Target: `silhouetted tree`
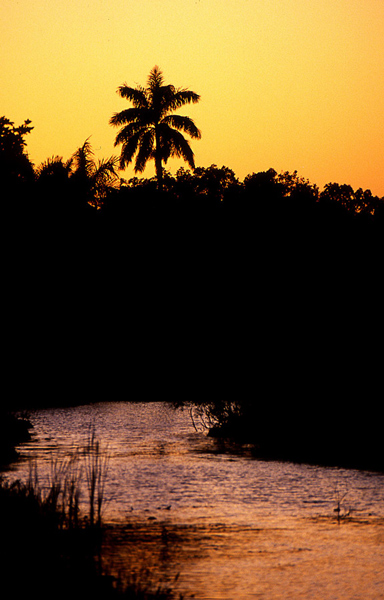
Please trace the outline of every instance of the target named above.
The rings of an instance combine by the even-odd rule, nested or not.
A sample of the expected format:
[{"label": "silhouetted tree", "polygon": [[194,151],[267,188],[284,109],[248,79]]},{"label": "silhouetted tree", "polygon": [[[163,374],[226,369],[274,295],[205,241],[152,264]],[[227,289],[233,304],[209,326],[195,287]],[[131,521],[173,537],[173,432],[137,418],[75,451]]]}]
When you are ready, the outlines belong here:
[{"label": "silhouetted tree", "polygon": [[309,180],[299,176],[297,170],[292,172],[284,171],[279,174],[276,174],[275,177],[277,182],[282,184],[284,189],[284,195],[288,197],[295,190],[300,186],[304,186],[313,187]]},{"label": "silhouetted tree", "polygon": [[246,197],[256,201],[267,210],[284,209],[285,214],[300,202],[305,209],[305,203],[312,203],[317,201],[318,197],[318,190],[317,186],[310,183],[309,180],[299,176],[297,171],[292,172],[286,171],[279,174],[273,169],[269,169],[268,171],[250,174],[245,177],[243,184]]},{"label": "silhouetted tree", "polygon": [[0,118],[0,185],[3,191],[4,195],[13,194],[17,191],[21,184],[32,181],[34,176],[33,167],[25,148],[26,146],[25,136],[32,131],[33,127],[30,126],[31,120],[25,120],[23,124],[16,128],[14,123],[4,116]]},{"label": "silhouetted tree", "polygon": [[350,212],[350,213],[360,215],[374,215],[377,208],[380,204],[380,200],[377,196],[373,196],[370,189],[364,191],[361,187],[355,191],[353,189],[350,185],[334,183],[327,183],[320,195],[321,202],[336,203],[342,206]]},{"label": "silhouetted tree", "polygon": [[119,178],[116,171],[118,162],[118,158],[113,156],[107,159],[102,159],[97,162],[94,159],[94,154],[88,138],[82,146],[78,148],[71,158],[71,170],[72,168],[71,182],[75,184],[76,193],[88,204],[95,206],[100,206],[105,198],[109,189],[118,187],[119,182]]},{"label": "silhouetted tree", "polygon": [[36,178],[42,181],[50,181],[51,179],[64,180],[68,179],[71,173],[73,158],[71,157],[68,161],[64,162],[63,157],[57,156],[52,156],[41,163],[35,170]]},{"label": "silhouetted tree", "polygon": [[35,170],[37,193],[38,202],[44,205],[44,210],[50,212],[53,210],[59,210],[64,211],[70,194],[70,177],[72,170],[73,159],[71,157],[68,161],[64,161],[62,157],[58,156],[52,156],[40,164]]},{"label": "silhouetted tree", "polygon": [[267,198],[268,196],[283,195],[283,184],[277,180],[277,172],[271,168],[267,171],[253,173],[246,176],[243,183],[247,194],[257,197]]},{"label": "silhouetted tree", "polygon": [[223,165],[220,169],[214,164],[207,168],[197,167],[194,172],[195,189],[197,193],[208,197],[212,199],[223,200],[226,194],[231,190],[238,186],[239,182],[235,175],[234,171]]},{"label": "silhouetted tree", "polygon": [[158,189],[163,190],[163,173],[162,162],[166,163],[170,157],[181,157],[194,169],[194,155],[189,143],[181,132],[185,132],[192,138],[197,139],[201,138],[201,133],[191,118],[184,116],[172,114],[175,110],[189,103],[197,103],[201,97],[195,92],[180,88],[176,88],[172,85],[164,85],[163,73],[156,65],[151,71],[148,78],[147,87],[138,86],[134,89],[125,84],[117,88],[120,96],[132,102],[133,107],[114,114],[110,120],[110,125],[122,127],[116,137],[115,146],[122,144],[120,163],[120,168],[124,169],[132,160],[136,152],[135,172],[143,172],[148,161],[153,158],[155,162]]},{"label": "silhouetted tree", "polygon": [[269,220],[275,216],[282,203],[285,193],[284,184],[278,180],[276,171],[272,168],[264,172],[253,173],[246,176],[243,182],[244,194],[245,201],[248,205],[248,210],[251,208],[261,221]]},{"label": "silhouetted tree", "polygon": [[354,193],[355,199],[355,211],[359,214],[375,215],[377,209],[380,204],[380,198],[373,195],[370,189],[364,190],[362,188],[358,188]]},{"label": "silhouetted tree", "polygon": [[333,183],[329,183],[324,186],[324,190],[321,192],[320,197],[321,200],[325,200],[332,202],[336,202],[348,209],[350,209],[354,204],[354,200],[353,196],[354,194],[353,189],[350,185],[344,184]]}]

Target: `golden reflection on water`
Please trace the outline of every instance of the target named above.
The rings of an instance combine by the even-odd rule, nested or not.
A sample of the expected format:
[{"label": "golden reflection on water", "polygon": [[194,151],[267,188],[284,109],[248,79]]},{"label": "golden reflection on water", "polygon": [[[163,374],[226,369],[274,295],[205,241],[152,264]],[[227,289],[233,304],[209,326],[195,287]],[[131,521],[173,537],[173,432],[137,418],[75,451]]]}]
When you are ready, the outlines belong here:
[{"label": "golden reflection on water", "polygon": [[255,598],[281,600],[315,599],[322,600],[380,599],[384,597],[384,520],[375,518],[369,522],[350,519],[340,524],[333,518],[308,519],[280,521],[279,526],[268,525],[258,528],[229,526],[222,524],[194,525],[186,526],[151,519],[140,523],[135,521],[109,529],[105,541],[105,558],[117,569],[135,572],[148,566],[155,578],[171,584],[177,576],[176,588],[190,597],[203,600],[250,600]]}]

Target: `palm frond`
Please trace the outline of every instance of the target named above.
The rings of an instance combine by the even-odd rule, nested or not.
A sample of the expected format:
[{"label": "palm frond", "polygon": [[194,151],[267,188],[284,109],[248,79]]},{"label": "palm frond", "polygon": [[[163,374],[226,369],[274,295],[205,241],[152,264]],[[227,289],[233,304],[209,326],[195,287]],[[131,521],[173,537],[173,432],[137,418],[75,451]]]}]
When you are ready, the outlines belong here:
[{"label": "palm frond", "polygon": [[157,65],[155,65],[152,70],[151,70],[147,80],[148,88],[151,89],[157,88],[163,85],[164,80],[162,71],[161,70]]},{"label": "palm frond", "polygon": [[91,159],[94,155],[90,141],[89,142],[90,137],[88,137],[85,141],[82,146],[78,148],[76,152],[75,151],[74,156],[80,157],[82,159],[86,158],[87,159]]},{"label": "palm frond", "polygon": [[111,157],[107,159],[103,159],[99,160],[95,170],[94,176],[95,180],[99,180],[106,184],[113,184],[118,177],[117,171],[119,159],[115,156],[111,156]]},{"label": "palm frond", "polygon": [[38,179],[48,176],[53,176],[64,175],[68,176],[71,168],[71,161],[64,162],[62,157],[56,155],[48,158],[35,168],[35,174]]},{"label": "palm frond", "polygon": [[162,110],[165,114],[169,109],[169,105],[171,104],[175,94],[175,87],[172,85],[165,85],[158,88],[158,103]]},{"label": "palm frond", "polygon": [[201,96],[194,92],[189,90],[179,88],[174,90],[172,97],[169,97],[167,107],[170,112],[187,104],[199,102]]},{"label": "palm frond", "polygon": [[163,152],[162,153],[166,163],[169,157],[174,157],[183,158],[189,165],[194,170],[194,154],[188,141],[180,132],[167,126],[161,128],[161,144]]},{"label": "palm frond", "polygon": [[146,109],[134,107],[133,108],[129,108],[117,113],[114,113],[109,122],[109,124],[115,126],[119,126],[130,123],[135,121],[140,120],[145,116]]},{"label": "palm frond", "polygon": [[118,93],[121,97],[126,99],[132,102],[133,106],[136,108],[144,108],[148,106],[146,90],[140,86],[133,88],[124,83],[123,85],[118,87]]},{"label": "palm frond", "polygon": [[77,149],[71,158],[75,167],[75,171],[79,174],[81,173],[88,177],[92,173],[94,166],[94,159],[93,161],[94,154],[88,137],[82,146]]},{"label": "palm frond", "polygon": [[72,155],[64,164],[65,168],[68,172],[69,173],[71,172],[74,160]]},{"label": "palm frond", "polygon": [[97,165],[95,164],[94,172],[92,177],[89,182],[89,186],[91,193],[98,206],[105,199],[109,190],[118,187],[119,183],[119,177],[117,171],[119,158],[114,156],[109,157],[111,158],[99,160]]},{"label": "palm frond", "polygon": [[155,129],[148,129],[141,137],[139,145],[139,150],[136,158],[135,167],[135,172],[143,172],[148,161],[153,155],[155,133]]},{"label": "palm frond", "polygon": [[139,146],[141,138],[143,134],[142,130],[135,133],[123,143],[119,164],[120,169],[125,169],[132,160]]},{"label": "palm frond", "polygon": [[196,126],[194,122],[191,118],[184,116],[178,115],[172,114],[174,115],[167,115],[162,119],[161,123],[166,124],[174,128],[179,131],[184,131],[189,134],[192,138],[197,139],[201,139],[201,132]]},{"label": "palm frond", "polygon": [[140,122],[133,122],[130,123],[119,131],[115,139],[114,145],[115,147],[120,144],[126,144],[130,138],[141,131],[143,135],[147,129],[147,125]]}]

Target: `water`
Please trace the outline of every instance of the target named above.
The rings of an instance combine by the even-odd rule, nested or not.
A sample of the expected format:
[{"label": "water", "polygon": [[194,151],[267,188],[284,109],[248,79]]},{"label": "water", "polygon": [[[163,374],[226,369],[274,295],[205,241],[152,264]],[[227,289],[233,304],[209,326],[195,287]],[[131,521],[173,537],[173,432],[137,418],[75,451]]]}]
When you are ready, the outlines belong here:
[{"label": "water", "polygon": [[[225,452],[216,441],[195,431],[187,411],[174,411],[167,403],[106,403],[71,408],[33,411],[30,416],[34,429],[33,440],[19,448],[25,459],[18,464],[11,476],[27,479],[29,471],[29,457],[36,457],[40,480],[49,479],[53,458],[67,456],[86,443],[90,426],[94,426],[97,437],[110,456],[106,485],[106,505],[104,519],[109,525],[105,552],[116,568],[135,569],[147,565],[164,580],[171,581],[179,573],[176,588],[205,600],[296,599],[346,599],[376,600],[384,597],[384,475],[351,470],[255,460],[245,447],[240,451]],[[342,518],[338,523],[336,508],[339,500]]]}]

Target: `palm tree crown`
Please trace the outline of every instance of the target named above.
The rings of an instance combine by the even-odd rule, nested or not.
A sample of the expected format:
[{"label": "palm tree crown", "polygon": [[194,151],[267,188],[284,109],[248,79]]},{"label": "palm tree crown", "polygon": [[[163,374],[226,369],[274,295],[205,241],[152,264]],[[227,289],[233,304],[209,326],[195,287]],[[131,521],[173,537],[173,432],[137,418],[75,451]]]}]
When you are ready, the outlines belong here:
[{"label": "palm tree crown", "polygon": [[138,85],[135,89],[124,84],[118,88],[119,95],[132,103],[132,107],[114,114],[110,120],[110,124],[116,126],[122,126],[115,139],[115,146],[122,144],[120,160],[120,168],[124,169],[133,159],[136,153],[135,171],[140,172],[144,171],[147,161],[153,158],[155,162],[157,180],[159,189],[162,190],[162,161],[166,162],[171,157],[181,157],[194,169],[194,155],[189,142],[181,132],[187,133],[191,138],[200,139],[201,133],[191,118],[171,113],[188,103],[197,103],[201,97],[194,92],[171,85],[164,85],[163,73],[156,65],[150,72],[146,88]]},{"label": "palm tree crown", "polygon": [[71,158],[71,166],[73,170],[72,178],[76,180],[78,186],[82,191],[88,203],[98,206],[102,203],[106,196],[108,190],[118,186],[119,180],[116,170],[117,169],[118,157],[112,156],[107,159],[99,159],[97,163],[94,159],[94,153],[88,138],[81,147],[78,148]]}]

